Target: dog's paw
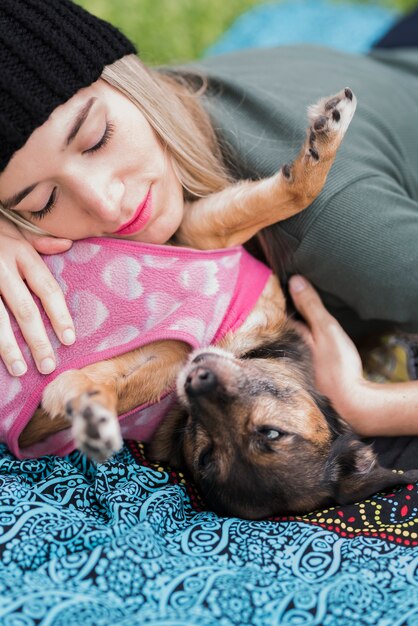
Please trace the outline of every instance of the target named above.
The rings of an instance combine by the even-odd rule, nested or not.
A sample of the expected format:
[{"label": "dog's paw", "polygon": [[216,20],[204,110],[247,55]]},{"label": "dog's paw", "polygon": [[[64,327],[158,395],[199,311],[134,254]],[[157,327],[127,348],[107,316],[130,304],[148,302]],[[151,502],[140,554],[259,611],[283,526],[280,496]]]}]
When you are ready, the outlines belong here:
[{"label": "dog's paw", "polygon": [[[310,130],[309,141],[312,151],[315,152],[315,145],[319,139],[320,143],[337,137],[341,141],[353,117],[357,103],[356,97],[350,88],[346,88],[334,96],[327,98],[323,98],[316,103],[308,108],[308,116],[310,123]],[[314,154],[311,155],[315,158]]]},{"label": "dog's paw", "polygon": [[305,195],[310,198],[316,197],[324,183],[324,178],[312,179],[309,175],[311,167],[321,164],[325,167],[322,175],[326,175],[354,115],[357,103],[355,96],[351,89],[346,88],[334,96],[327,98],[323,98],[308,108],[308,116],[310,124],[302,150],[296,161],[282,166],[281,171],[284,178],[290,183],[300,182],[300,193],[306,192]]},{"label": "dog's paw", "polygon": [[106,461],[116,452],[120,450],[123,444],[119,422],[116,414],[103,406],[100,401],[100,392],[88,392],[66,403],[66,414],[72,425],[72,434],[78,449],[85,453],[92,460],[102,463]]}]

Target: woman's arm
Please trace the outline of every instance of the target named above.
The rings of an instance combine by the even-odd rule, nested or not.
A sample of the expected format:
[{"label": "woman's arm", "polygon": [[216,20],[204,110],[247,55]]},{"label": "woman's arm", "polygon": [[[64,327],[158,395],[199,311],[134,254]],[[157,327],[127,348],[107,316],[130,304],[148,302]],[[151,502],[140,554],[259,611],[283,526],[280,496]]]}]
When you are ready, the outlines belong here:
[{"label": "woman's arm", "polygon": [[72,242],[66,240],[35,236],[28,233],[24,236],[14,224],[0,217],[0,356],[11,375],[19,376],[25,373],[27,368],[24,358],[13,333],[6,305],[15,318],[32,354],[38,369],[43,373],[49,373],[55,369],[55,357],[38,309],[33,299],[31,291],[38,296],[50,320],[56,334],[62,343],[68,345],[74,342],[74,327],[62,291],[38,253],[54,254],[71,248]]},{"label": "woman's arm", "polygon": [[339,414],[362,436],[387,436],[418,435],[418,381],[382,384],[370,382],[364,378],[361,360],[354,344],[333,316],[328,313],[313,287],[302,276],[294,276],[290,279],[289,287],[295,306],[307,323],[303,328],[303,333],[312,350],[315,372],[316,384],[320,392],[328,397]]}]

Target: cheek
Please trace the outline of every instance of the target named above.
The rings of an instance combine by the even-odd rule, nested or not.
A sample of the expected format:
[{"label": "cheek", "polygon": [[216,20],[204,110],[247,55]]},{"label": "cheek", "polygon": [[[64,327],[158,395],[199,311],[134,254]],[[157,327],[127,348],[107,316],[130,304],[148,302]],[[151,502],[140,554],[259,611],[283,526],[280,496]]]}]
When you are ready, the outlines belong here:
[{"label": "cheek", "polygon": [[120,148],[124,151],[125,155],[130,154],[134,155],[139,165],[147,170],[149,162],[155,165],[158,163],[159,167],[162,168],[166,157],[165,151],[153,129],[141,115],[139,117],[135,114],[125,121],[127,122],[122,122],[123,126],[123,131],[120,136]]},{"label": "cheek", "polygon": [[156,178],[155,197],[157,204],[161,211],[161,215],[164,221],[173,231],[168,234],[171,237],[178,228],[184,216],[184,201],[183,188],[176,174],[174,167],[168,157],[165,157],[165,162]]}]

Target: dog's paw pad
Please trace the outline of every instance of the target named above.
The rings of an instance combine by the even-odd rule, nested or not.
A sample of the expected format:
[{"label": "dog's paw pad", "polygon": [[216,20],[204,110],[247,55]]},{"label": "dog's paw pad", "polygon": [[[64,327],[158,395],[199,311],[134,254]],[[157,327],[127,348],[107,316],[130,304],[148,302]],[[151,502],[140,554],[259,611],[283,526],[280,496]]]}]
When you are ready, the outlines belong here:
[{"label": "dog's paw pad", "polygon": [[121,449],[123,443],[118,419],[114,412],[107,409],[99,402],[99,394],[94,392],[88,392],[66,404],[66,413],[72,424],[72,432],[77,448],[84,452],[90,458],[98,462],[104,462],[110,458],[113,454]]},{"label": "dog's paw pad", "polygon": [[313,105],[308,108],[308,115],[311,125],[311,132],[318,133],[322,139],[326,138],[326,135],[336,133],[343,135],[346,131],[350,123],[355,111],[357,103],[355,96],[350,88],[346,88],[331,98],[323,98]]},{"label": "dog's paw pad", "polygon": [[283,165],[281,169],[283,176],[289,181],[291,181],[293,176],[293,164],[291,163],[287,163]]}]

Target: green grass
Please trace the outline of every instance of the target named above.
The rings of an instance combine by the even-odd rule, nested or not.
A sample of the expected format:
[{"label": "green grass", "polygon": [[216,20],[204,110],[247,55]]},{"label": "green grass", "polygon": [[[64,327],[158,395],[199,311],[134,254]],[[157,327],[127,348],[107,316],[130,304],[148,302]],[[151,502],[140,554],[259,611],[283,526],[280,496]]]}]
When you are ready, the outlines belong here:
[{"label": "green grass", "polygon": [[[200,57],[208,46],[215,42],[219,37],[233,22],[238,16],[253,6],[261,4],[266,0],[75,0],[93,13],[115,24],[137,45],[141,58],[151,64],[156,64],[185,61]],[[394,7],[400,10],[406,11],[418,6],[418,0],[381,0],[380,5],[388,7]],[[356,0],[366,4],[367,0]]]},{"label": "green grass", "polygon": [[137,46],[142,60],[153,64],[171,62],[179,62],[196,58],[226,30],[238,15],[256,4],[261,4],[261,0],[117,0],[77,0],[77,2],[93,13],[109,21],[120,28]]}]

